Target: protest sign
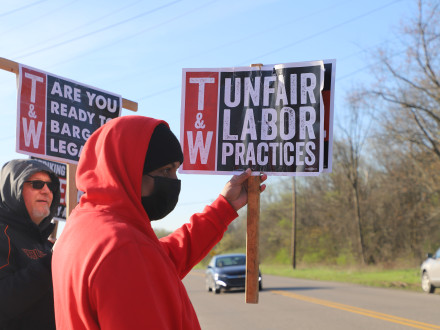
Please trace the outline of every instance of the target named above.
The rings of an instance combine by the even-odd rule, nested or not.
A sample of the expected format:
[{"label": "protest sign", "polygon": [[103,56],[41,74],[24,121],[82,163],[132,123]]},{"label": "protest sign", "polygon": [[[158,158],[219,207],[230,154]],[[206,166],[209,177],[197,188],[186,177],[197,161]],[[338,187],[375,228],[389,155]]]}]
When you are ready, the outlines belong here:
[{"label": "protest sign", "polygon": [[[138,107],[137,103],[114,94],[47,73],[40,70],[28,67],[16,62],[0,57],[0,69],[8,71],[17,75],[19,84],[18,103],[16,151],[33,156],[37,156],[66,162],[65,169],[65,176],[61,180],[62,200],[65,204],[64,209],[59,207],[57,219],[62,219],[69,215],[79,200],[81,192],[77,191],[75,181],[76,165],[85,141],[91,133],[108,121],[119,116],[122,108],[137,112]],[[51,235],[56,238],[56,228]]]},{"label": "protest sign", "polygon": [[74,164],[78,162],[84,143],[93,132],[108,121],[119,116],[121,111],[122,101],[120,96],[64,78],[60,77],[32,68],[20,64],[19,72],[18,109],[17,122],[17,138],[16,151],[25,154]]},{"label": "protest sign", "polygon": [[246,67],[211,69],[183,69],[181,141],[184,153],[184,162],[179,170],[183,173],[220,174],[234,174],[249,167],[256,171],[274,175],[318,175],[323,169],[324,112],[321,94],[324,86],[324,61],[307,62],[270,65],[259,67]]}]

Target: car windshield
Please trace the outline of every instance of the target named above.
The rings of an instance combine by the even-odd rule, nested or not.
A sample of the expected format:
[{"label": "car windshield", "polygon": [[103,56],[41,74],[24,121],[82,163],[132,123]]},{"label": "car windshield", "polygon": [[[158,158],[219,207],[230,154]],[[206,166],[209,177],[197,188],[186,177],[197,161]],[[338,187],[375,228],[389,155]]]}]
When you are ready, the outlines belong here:
[{"label": "car windshield", "polygon": [[246,260],[245,256],[229,256],[227,257],[222,257],[217,259],[216,262],[216,267],[220,267],[218,268],[232,266],[244,265],[246,264]]}]

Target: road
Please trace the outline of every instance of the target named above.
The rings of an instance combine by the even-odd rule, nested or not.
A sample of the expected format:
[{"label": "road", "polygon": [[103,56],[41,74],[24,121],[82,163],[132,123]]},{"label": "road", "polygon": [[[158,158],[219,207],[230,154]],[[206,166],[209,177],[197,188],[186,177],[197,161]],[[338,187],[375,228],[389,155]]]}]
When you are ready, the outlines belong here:
[{"label": "road", "polygon": [[198,316],[203,330],[233,330],[237,329],[268,330],[299,329],[304,330],[323,329],[327,330],[362,329],[440,329],[440,295],[430,295],[420,292],[411,292],[395,289],[372,288],[350,284],[296,279],[265,275],[263,277],[263,291],[259,293],[259,304],[245,304],[245,292],[228,292],[215,295],[205,290],[203,270],[194,270],[183,280]]}]

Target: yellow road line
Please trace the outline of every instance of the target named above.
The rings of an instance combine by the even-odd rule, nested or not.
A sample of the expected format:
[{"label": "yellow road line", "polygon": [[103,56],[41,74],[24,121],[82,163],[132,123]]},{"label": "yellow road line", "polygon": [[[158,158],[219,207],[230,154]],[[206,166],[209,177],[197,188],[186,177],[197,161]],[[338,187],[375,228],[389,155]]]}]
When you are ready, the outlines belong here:
[{"label": "yellow road line", "polygon": [[422,329],[440,329],[440,326],[429,324],[408,319],[377,312],[352,306],[319,299],[284,291],[271,291],[271,292],[292,298],[316,304],[329,307],[347,311],[374,318],[384,320],[389,322],[396,323],[415,328]]}]

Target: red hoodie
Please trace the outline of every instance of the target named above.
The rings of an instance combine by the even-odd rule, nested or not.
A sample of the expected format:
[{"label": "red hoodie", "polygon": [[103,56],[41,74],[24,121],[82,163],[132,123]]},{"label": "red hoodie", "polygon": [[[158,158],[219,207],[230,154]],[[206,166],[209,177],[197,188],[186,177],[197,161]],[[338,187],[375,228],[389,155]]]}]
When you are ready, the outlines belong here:
[{"label": "red hoodie", "polygon": [[141,203],[141,192],[142,170],[151,135],[155,127],[163,121],[140,116],[125,116],[110,121],[91,135],[84,147],[78,166],[76,180],[78,189],[85,192],[79,204],[71,214],[61,235],[54,248],[52,266],[56,321],[57,329],[131,329],[201,329],[196,314],[181,280],[212,248],[222,237],[230,222],[237,217],[237,213],[221,195],[201,213],[193,215],[189,222],[170,235],[158,240]]}]

